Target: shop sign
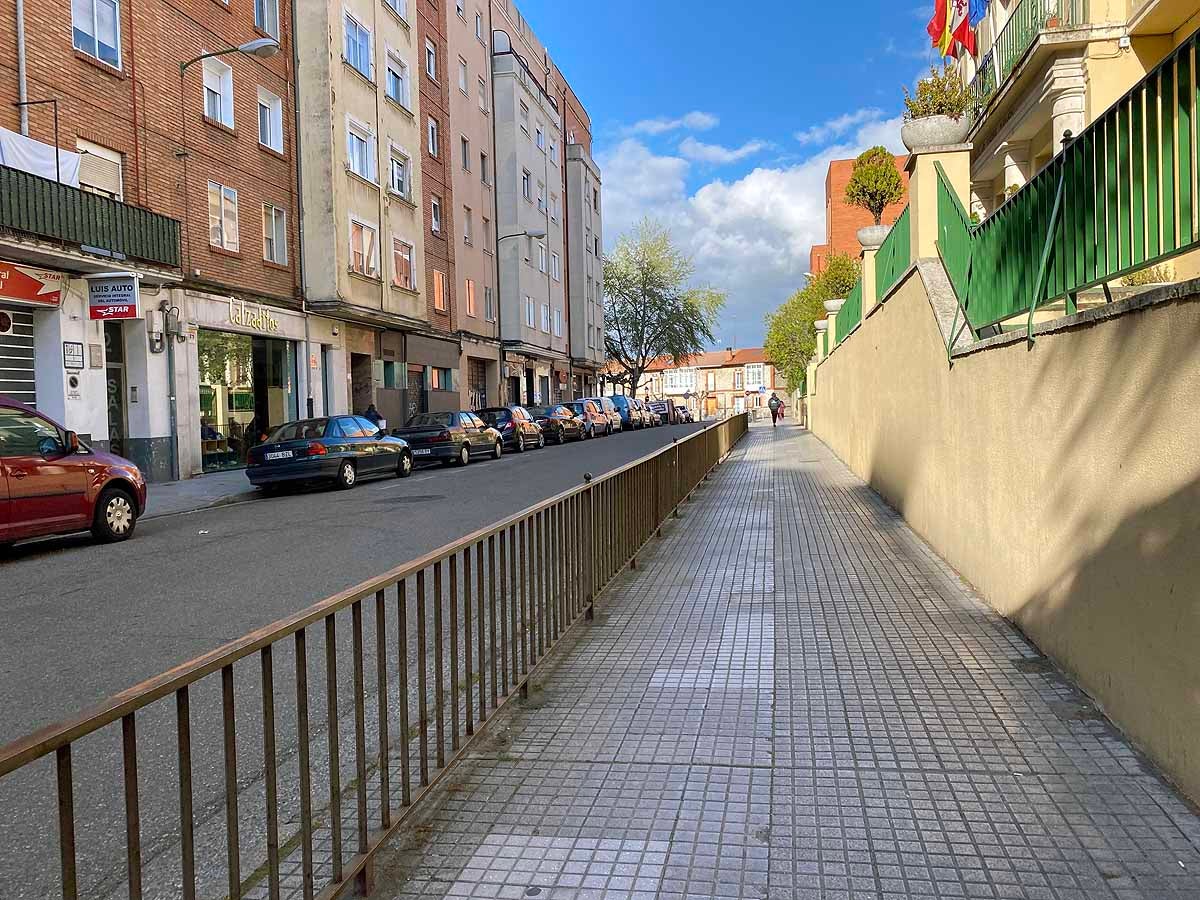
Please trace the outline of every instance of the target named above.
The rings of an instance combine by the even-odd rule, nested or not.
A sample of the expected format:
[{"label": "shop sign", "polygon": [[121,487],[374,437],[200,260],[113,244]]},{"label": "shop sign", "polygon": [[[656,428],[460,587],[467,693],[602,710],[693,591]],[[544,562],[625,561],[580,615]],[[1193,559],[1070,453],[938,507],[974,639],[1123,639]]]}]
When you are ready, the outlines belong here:
[{"label": "shop sign", "polygon": [[78,371],[84,369],[84,344],[80,342],[63,341],[63,360],[65,369]]},{"label": "shop sign", "polygon": [[68,278],[61,273],[35,269],[6,262],[0,260],[0,299],[35,306],[50,308],[58,308],[61,304],[62,290]]},{"label": "shop sign", "polygon": [[248,305],[243,300],[231,297],[228,302],[228,318],[229,324],[265,332],[274,333],[279,331],[280,325],[279,321],[269,314],[260,304]]},{"label": "shop sign", "polygon": [[139,317],[139,277],[133,273],[115,273],[99,276],[88,276],[89,318],[93,320],[114,320],[135,319]]}]

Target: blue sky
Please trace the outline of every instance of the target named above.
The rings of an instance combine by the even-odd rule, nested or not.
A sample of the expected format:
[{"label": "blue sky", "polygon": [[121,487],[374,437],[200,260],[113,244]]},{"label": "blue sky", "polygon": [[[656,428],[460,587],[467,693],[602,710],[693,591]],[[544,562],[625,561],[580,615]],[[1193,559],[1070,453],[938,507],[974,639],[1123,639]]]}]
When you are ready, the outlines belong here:
[{"label": "blue sky", "polygon": [[643,215],[653,214],[670,226],[678,243],[694,256],[698,282],[729,291],[729,301],[720,325],[717,345],[755,346],[763,340],[763,316],[803,283],[810,244],[822,242],[824,231],[824,176],[829,159],[849,157],[877,143],[902,151],[898,138],[903,92],[930,64],[926,26],[934,0],[861,0],[857,3],[757,2],[716,6],[678,0],[620,0],[584,6],[559,0],[518,0],[518,4],[587,107],[593,122],[594,154],[601,165],[605,199],[605,241],[608,246]]}]

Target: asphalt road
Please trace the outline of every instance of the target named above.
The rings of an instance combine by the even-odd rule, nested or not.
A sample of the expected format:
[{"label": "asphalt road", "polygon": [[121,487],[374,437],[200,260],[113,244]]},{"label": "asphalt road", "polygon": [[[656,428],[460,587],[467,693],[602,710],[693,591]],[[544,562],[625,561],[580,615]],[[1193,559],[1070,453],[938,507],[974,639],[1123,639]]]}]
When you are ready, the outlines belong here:
[{"label": "asphalt road", "polygon": [[[465,470],[419,469],[411,479],[365,482],[351,492],[315,491],[145,521],[132,541],[109,547],[95,546],[87,538],[62,538],[19,547],[0,566],[0,606],[6,627],[0,630],[0,745],[224,643],[581,482],[585,473],[603,474],[701,426],[674,426],[473,464]],[[57,865],[36,862],[55,859],[53,777],[49,764],[0,784],[0,897],[45,896],[57,883]],[[76,766],[76,807],[99,813],[79,837],[81,860],[92,862],[91,893],[106,895],[123,874],[119,789],[119,728],[80,743]],[[152,801],[174,795],[173,741],[144,739],[173,735],[171,715],[164,709],[139,720],[145,854],[164,853],[177,837],[168,802],[152,813]],[[196,735],[198,845],[208,844],[204,823],[213,824],[212,851],[220,851],[221,793],[219,733]],[[238,682],[240,746],[248,745],[239,781],[250,808],[261,809],[261,748],[255,761],[256,707],[261,690],[250,665]],[[193,698],[193,719],[218,707],[216,687]],[[281,772],[285,799],[291,778]],[[314,640],[309,659],[323,651]],[[345,732],[345,701],[338,731]]]}]

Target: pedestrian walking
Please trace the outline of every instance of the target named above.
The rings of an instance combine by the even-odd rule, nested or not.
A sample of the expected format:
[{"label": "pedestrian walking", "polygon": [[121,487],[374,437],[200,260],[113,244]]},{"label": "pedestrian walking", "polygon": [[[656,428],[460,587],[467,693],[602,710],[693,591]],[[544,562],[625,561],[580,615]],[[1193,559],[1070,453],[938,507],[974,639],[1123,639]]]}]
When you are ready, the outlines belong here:
[{"label": "pedestrian walking", "polygon": [[385,420],[384,418],[377,409],[374,403],[370,403],[363,416],[373,423],[376,427],[380,427],[380,423]]},{"label": "pedestrian walking", "polygon": [[779,397],[773,391],[770,398],[767,403],[771,413],[773,427],[777,427],[777,421],[783,417],[784,407],[783,401]]}]

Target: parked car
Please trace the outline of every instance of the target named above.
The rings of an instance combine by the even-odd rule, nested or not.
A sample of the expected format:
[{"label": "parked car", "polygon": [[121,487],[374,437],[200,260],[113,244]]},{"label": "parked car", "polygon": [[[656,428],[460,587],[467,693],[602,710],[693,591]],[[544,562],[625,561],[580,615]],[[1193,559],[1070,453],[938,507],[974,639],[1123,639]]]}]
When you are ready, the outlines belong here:
[{"label": "parked car", "polygon": [[420,413],[411,417],[404,427],[392,429],[391,434],[408,442],[413,454],[414,462],[439,461],[444,465],[466,466],[472,457],[487,456],[497,459],[501,458],[503,441],[500,431],[486,424],[478,415],[470,411],[456,411]]},{"label": "parked car", "polygon": [[643,400],[635,400],[635,404],[642,414],[644,427],[654,427],[660,424],[658,417],[651,410],[649,406],[649,401]]},{"label": "parked car", "polygon": [[477,415],[488,425],[500,432],[504,448],[523,452],[527,449],[545,447],[545,438],[540,427],[524,407],[516,405],[502,407],[489,407],[477,411]]},{"label": "parked car", "polygon": [[584,438],[588,439],[600,436],[605,436],[611,433],[611,423],[598,402],[593,399],[585,399],[569,402],[564,405],[573,411],[582,421],[584,432]]},{"label": "parked car", "polygon": [[648,403],[650,412],[658,419],[658,424],[663,425],[674,424],[674,403],[670,400],[653,400]]},{"label": "parked car", "polygon": [[631,398],[618,394],[606,399],[610,400],[618,413],[621,421],[622,430],[633,430],[641,427],[642,423],[640,415],[636,414]]},{"label": "parked car", "polygon": [[551,406],[529,407],[528,411],[540,427],[546,440],[560,445],[569,440],[582,440],[584,436],[584,421],[565,403]]},{"label": "parked car", "polygon": [[128,459],[91,449],[74,433],[38,411],[14,399],[0,396],[0,489],[0,547],[38,536],[90,530],[99,542],[123,541],[131,536],[146,504],[146,481],[137,466]]},{"label": "parked car", "polygon": [[412,473],[414,456],[406,440],[382,432],[370,420],[360,416],[344,415],[293,421],[280,426],[261,444],[250,449],[248,456],[246,474],[251,483],[266,490],[290,482],[331,481],[340,489],[352,488],[364,477],[389,474],[407,478]]},{"label": "parked car", "polygon": [[598,397],[584,398],[598,405],[602,412],[606,417],[608,421],[610,429],[609,433],[620,432],[622,429],[622,419],[611,397],[603,396],[605,397]]},{"label": "parked car", "polygon": [[694,417],[692,412],[687,406],[681,405],[676,406],[677,421],[681,424],[685,424],[694,422]]}]

